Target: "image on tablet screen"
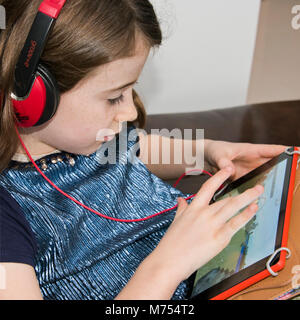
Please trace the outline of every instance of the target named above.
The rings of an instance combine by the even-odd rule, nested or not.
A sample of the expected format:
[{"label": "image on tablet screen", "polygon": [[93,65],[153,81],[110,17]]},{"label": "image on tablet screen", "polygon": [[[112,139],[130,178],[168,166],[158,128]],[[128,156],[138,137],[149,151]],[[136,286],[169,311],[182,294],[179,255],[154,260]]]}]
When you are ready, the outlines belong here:
[{"label": "image on tablet screen", "polygon": [[[220,200],[230,196],[235,196],[256,185],[260,184],[264,186],[264,193],[258,198],[258,209],[256,215],[240,230],[234,235],[229,245],[220,253],[197,271],[193,286],[192,297],[202,292],[241,270],[265,258],[274,252],[276,239],[277,228],[285,176],[287,158],[272,167],[222,196],[217,199]],[[237,214],[246,209],[242,208]]]}]

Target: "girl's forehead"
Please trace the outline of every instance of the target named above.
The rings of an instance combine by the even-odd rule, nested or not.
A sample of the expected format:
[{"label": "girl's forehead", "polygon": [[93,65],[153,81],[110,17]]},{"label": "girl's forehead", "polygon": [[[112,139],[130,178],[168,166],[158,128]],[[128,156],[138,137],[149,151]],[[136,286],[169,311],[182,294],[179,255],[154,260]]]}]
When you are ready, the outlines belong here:
[{"label": "girl's forehead", "polygon": [[119,88],[127,84],[135,82],[138,78],[144,66],[150,51],[150,47],[144,44],[138,46],[136,51],[132,56],[121,58],[95,68],[85,80],[83,85],[86,85],[92,87],[101,87],[101,91],[111,91],[114,89]]}]

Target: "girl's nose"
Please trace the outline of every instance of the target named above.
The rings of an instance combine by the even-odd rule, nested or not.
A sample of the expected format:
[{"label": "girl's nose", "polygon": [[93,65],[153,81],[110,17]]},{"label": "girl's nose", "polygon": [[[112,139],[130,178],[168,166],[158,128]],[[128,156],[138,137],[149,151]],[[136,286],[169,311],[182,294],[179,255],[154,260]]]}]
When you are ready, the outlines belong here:
[{"label": "girl's nose", "polygon": [[128,104],[129,105],[120,107],[120,110],[116,116],[116,118],[115,120],[119,122],[130,122],[136,120],[138,116],[138,113],[136,108],[134,104],[133,98],[131,98],[129,102],[128,100]]}]

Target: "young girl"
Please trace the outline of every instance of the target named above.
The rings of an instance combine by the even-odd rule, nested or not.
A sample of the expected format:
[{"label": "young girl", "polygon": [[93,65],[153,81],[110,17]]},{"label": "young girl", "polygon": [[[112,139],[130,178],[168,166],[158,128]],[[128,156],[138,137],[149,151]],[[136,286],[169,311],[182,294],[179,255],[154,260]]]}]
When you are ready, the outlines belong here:
[{"label": "young girl", "polygon": [[[151,153],[151,137],[136,133],[136,127],[145,127],[145,110],[133,87],[139,77],[151,49],[161,43],[161,32],[153,9],[148,0],[46,0],[5,0],[0,2],[6,9],[6,29],[1,32],[1,115],[0,138],[0,299],[183,299],[187,298],[188,277],[222,250],[229,242],[232,236],[254,216],[258,206],[252,203],[264,192],[262,186],[257,186],[238,196],[209,205],[212,196],[227,179],[236,179],[285,150],[285,146],[241,144],[205,140],[205,162],[215,174],[205,183],[191,202],[188,194],[184,194],[161,180],[163,176],[178,176],[185,171],[185,166],[146,165],[146,146]],[[103,164],[106,147],[116,142],[117,162]],[[45,36],[42,31],[49,22],[47,14],[56,20],[44,47],[38,41]],[[26,88],[26,82],[33,76],[28,70],[35,64],[35,82]],[[27,38],[29,43],[21,64],[19,58]],[[49,79],[45,91],[39,82],[42,75]],[[49,110],[37,116],[37,103]],[[119,149],[125,135],[127,148]],[[40,49],[41,56],[36,61],[36,54]],[[29,38],[28,33],[41,38]],[[34,22],[34,33],[29,33]],[[171,208],[162,214],[153,214]],[[80,203],[95,211],[89,210]]]}]

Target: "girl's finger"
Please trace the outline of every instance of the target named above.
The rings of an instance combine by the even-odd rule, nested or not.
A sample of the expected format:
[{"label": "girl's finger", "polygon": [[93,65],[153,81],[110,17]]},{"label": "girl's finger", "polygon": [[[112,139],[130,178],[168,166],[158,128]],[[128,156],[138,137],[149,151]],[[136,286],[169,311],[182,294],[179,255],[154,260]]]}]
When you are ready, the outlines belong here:
[{"label": "girl's finger", "polygon": [[230,167],[219,170],[215,175],[210,178],[203,184],[191,203],[190,206],[195,207],[200,207],[207,206],[210,202],[212,198],[215,193],[224,182],[229,178],[232,173],[232,168]]},{"label": "girl's finger", "polygon": [[174,220],[177,219],[188,206],[188,204],[186,200],[184,198],[180,197],[177,199],[178,205],[177,210]]},{"label": "girl's finger", "polygon": [[226,198],[219,200],[209,206],[208,211],[212,213],[213,214],[214,214],[219,211],[222,207],[230,201],[231,201],[231,197],[226,197]]},{"label": "girl's finger", "polygon": [[278,145],[273,145],[275,144],[270,145],[266,144],[262,144],[258,145],[254,145],[254,148],[258,148],[258,150],[260,154],[261,157],[268,158],[272,158],[284,152],[288,146]]},{"label": "girl's finger", "polygon": [[242,212],[231,219],[225,224],[222,230],[223,234],[227,239],[232,238],[237,231],[238,231],[248,223],[255,215],[258,209],[258,205],[256,203],[252,203],[245,209]]},{"label": "girl's finger", "polygon": [[225,223],[236,214],[236,213],[244,208],[250,204],[260,196],[264,193],[264,189],[262,185],[256,185],[256,186],[247,190],[241,194],[237,196],[231,198],[231,201],[227,202],[223,207],[217,214],[221,224]]}]

